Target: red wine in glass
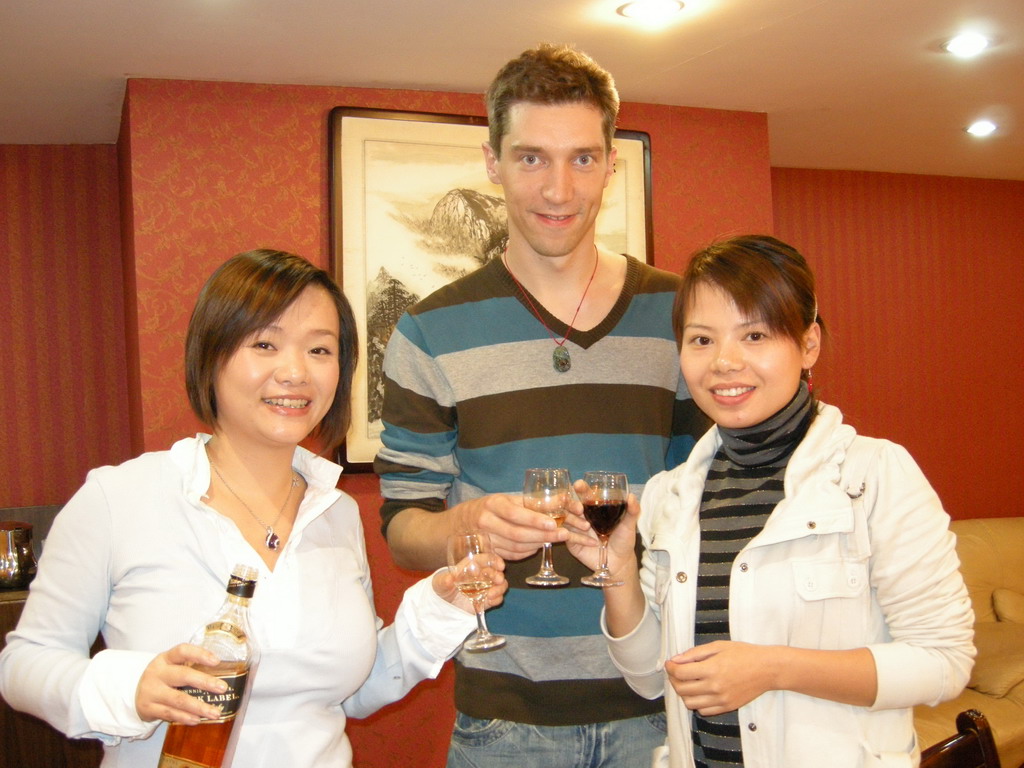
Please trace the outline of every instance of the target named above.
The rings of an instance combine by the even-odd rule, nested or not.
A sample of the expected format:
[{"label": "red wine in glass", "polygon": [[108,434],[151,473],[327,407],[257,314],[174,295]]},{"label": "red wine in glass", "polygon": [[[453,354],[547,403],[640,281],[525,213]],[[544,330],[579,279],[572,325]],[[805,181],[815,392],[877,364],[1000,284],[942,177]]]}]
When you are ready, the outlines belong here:
[{"label": "red wine in glass", "polygon": [[582,583],[589,586],[602,587],[620,586],[623,582],[615,579],[608,570],[607,551],[608,538],[621,519],[625,511],[629,491],[627,478],[624,473],[602,472],[586,472],[583,478],[586,484],[586,490],[582,497],[584,515],[600,539],[599,566],[594,573],[581,579]]},{"label": "red wine in glass", "polygon": [[597,500],[584,502],[584,516],[598,535],[606,537],[610,535],[620,520],[626,509],[626,501],[611,501]]}]

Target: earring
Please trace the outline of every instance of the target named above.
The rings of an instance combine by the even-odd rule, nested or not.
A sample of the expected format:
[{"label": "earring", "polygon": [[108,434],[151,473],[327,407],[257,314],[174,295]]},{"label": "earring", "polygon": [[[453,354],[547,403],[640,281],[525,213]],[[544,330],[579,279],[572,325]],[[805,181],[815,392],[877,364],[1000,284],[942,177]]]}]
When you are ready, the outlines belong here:
[{"label": "earring", "polygon": [[809,393],[813,392],[813,374],[812,369],[808,368],[810,369],[806,369],[806,379]]}]

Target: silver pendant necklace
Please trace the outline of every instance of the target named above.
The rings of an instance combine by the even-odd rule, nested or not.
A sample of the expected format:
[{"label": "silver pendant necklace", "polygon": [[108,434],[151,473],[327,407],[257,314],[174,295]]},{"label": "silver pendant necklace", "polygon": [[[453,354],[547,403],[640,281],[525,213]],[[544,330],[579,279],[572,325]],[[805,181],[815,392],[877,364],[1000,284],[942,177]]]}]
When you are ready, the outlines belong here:
[{"label": "silver pendant necklace", "polygon": [[210,460],[210,465],[224,486],[243,506],[260,526],[266,529],[265,546],[270,550],[277,550],[280,546],[280,537],[274,532],[274,527],[278,522],[291,497],[293,489],[299,485],[300,481],[298,474],[294,473],[287,495],[272,523],[268,525],[262,521],[242,498],[229,485],[215,464]]},{"label": "silver pendant necklace", "polygon": [[568,325],[566,335],[559,341],[535,306],[530,297],[509,267],[506,259],[507,251],[507,245],[502,255],[502,262],[510,276],[514,281],[534,316],[540,321],[550,335],[556,346],[552,353],[552,363],[555,370],[560,373],[564,373],[570,370],[572,365],[569,350],[564,347],[573,330],[573,326],[595,276],[600,258],[595,243],[595,263],[592,273],[571,321]]}]

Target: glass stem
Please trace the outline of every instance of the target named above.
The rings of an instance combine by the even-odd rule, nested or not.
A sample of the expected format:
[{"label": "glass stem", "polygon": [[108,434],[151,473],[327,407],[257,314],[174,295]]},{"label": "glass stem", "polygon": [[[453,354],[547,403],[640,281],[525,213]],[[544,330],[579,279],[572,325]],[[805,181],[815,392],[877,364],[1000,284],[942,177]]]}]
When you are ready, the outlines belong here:
[{"label": "glass stem", "polygon": [[600,566],[599,571],[603,574],[608,574],[607,544],[607,537],[600,537],[600,550],[599,554],[600,560]]},{"label": "glass stem", "polygon": [[485,612],[485,608],[482,601],[474,601],[474,607],[478,628],[477,635],[486,637],[490,635],[484,616]]},{"label": "glass stem", "polygon": [[553,574],[554,570],[552,556],[552,547],[550,543],[543,544],[542,561],[540,570],[542,574]]}]

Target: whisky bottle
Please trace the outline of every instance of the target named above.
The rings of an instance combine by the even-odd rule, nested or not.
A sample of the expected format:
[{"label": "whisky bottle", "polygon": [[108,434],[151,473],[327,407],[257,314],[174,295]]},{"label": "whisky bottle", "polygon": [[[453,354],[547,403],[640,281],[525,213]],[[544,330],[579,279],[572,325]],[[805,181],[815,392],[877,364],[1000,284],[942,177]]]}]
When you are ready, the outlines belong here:
[{"label": "whisky bottle", "polygon": [[220,718],[203,721],[195,725],[169,723],[158,768],[221,768],[229,763],[231,737],[243,709],[251,671],[258,654],[249,625],[248,606],[255,589],[258,571],[250,566],[236,564],[228,582],[225,601],[212,620],[198,631],[191,642],[215,653],[221,661],[214,668],[199,665],[195,668],[220,678],[229,686],[225,693],[217,694],[190,687],[183,688],[186,692],[222,709]]}]

